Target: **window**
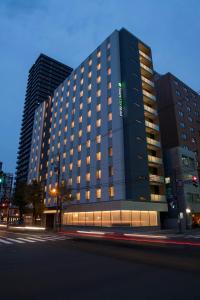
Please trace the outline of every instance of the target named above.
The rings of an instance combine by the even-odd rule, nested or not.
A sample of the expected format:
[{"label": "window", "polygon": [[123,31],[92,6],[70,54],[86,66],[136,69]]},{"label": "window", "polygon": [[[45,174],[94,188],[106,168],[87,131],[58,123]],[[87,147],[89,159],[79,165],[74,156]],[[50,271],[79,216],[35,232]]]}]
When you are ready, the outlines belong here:
[{"label": "window", "polygon": [[109,166],[109,177],[113,176],[113,167],[111,166]]},{"label": "window", "polygon": [[62,166],[62,172],[65,172],[65,166]]},{"label": "window", "polygon": [[74,141],[74,135],[71,135],[70,140],[73,141]]},{"label": "window", "polygon": [[72,98],[72,102],[75,103],[76,97],[74,95]]},{"label": "window", "polygon": [[80,91],[80,97],[83,97],[83,91]]},{"label": "window", "polygon": [[81,175],[77,176],[77,184],[80,184],[80,179],[81,181],[80,176]]},{"label": "window", "polygon": [[81,152],[81,144],[79,144],[78,147],[78,152]]},{"label": "window", "polygon": [[84,79],[83,81],[83,77],[82,79],[81,77],[80,84],[83,85]]},{"label": "window", "polygon": [[76,91],[76,85],[73,86],[73,91]]},{"label": "window", "polygon": [[88,90],[91,90],[92,89],[92,85],[91,82],[88,86]]},{"label": "window", "polygon": [[96,173],[96,179],[100,179],[101,177],[101,170],[97,170]]},{"label": "window", "polygon": [[99,127],[101,126],[101,119],[98,119],[96,122],[96,126]]},{"label": "window", "polygon": [[196,143],[196,142],[195,138],[193,138],[191,139],[192,143]]},{"label": "window", "polygon": [[70,80],[68,80],[67,85],[70,86]]},{"label": "window", "polygon": [[86,145],[87,148],[89,148],[91,143],[90,140],[87,140]]},{"label": "window", "polygon": [[91,125],[87,125],[87,132],[91,132]]},{"label": "window", "polygon": [[111,45],[110,41],[107,45],[107,49],[110,49]]},{"label": "window", "polygon": [[109,147],[108,150],[108,154],[110,157],[114,154],[113,153],[112,147]]},{"label": "window", "polygon": [[101,104],[98,104],[96,107],[97,112],[98,111],[101,111]]},{"label": "window", "polygon": [[74,128],[74,121],[72,121],[71,126],[71,128]]},{"label": "window", "polygon": [[114,188],[115,187],[111,186],[109,188],[109,197],[114,197]]},{"label": "window", "polygon": [[72,149],[74,148],[70,149],[70,155],[73,156],[74,150]]},{"label": "window", "polygon": [[74,74],[74,77],[73,77],[75,81],[77,78],[77,74]]},{"label": "window", "polygon": [[78,134],[80,138],[81,136],[82,138],[82,130],[79,130]]},{"label": "window", "polygon": [[66,152],[63,153],[63,158],[65,159],[67,155],[66,156]]},{"label": "window", "polygon": [[101,64],[99,64],[101,63],[97,64],[97,70],[100,70],[101,68]]},{"label": "window", "polygon": [[97,53],[97,57],[100,58],[101,56],[101,51],[98,51]]},{"label": "window", "polygon": [[96,154],[96,158],[97,160],[101,160],[101,152],[97,152]]},{"label": "window", "polygon": [[111,105],[112,103],[112,98],[110,97],[108,97],[108,105]]},{"label": "window", "polygon": [[101,135],[98,135],[96,138],[96,142],[99,143],[101,143]]},{"label": "window", "polygon": [[90,156],[87,156],[86,159],[86,163],[87,165],[90,164]]},{"label": "window", "polygon": [[85,72],[84,71],[84,67],[82,65],[81,69],[81,73]]},{"label": "window", "polygon": [[182,133],[181,136],[183,140],[186,140],[187,138],[186,134],[184,133]]},{"label": "window", "polygon": [[190,112],[191,112],[191,109],[188,105],[187,107],[187,111]]},{"label": "window", "polygon": [[69,170],[72,171],[73,165],[73,163],[70,163],[69,166]]},{"label": "window", "polygon": [[79,201],[80,201],[80,192],[77,192],[76,195],[76,200]]},{"label": "window", "polygon": [[86,181],[90,181],[90,173],[87,173],[86,176]]},{"label": "window", "polygon": [[101,198],[101,188],[97,188],[96,191],[96,198],[99,199]]},{"label": "window", "polygon": [[176,94],[177,96],[181,96],[181,95],[180,91],[176,90]]},{"label": "window", "polygon": [[81,104],[79,106],[81,111],[83,108],[83,103],[79,103]]},{"label": "window", "polygon": [[185,123],[181,122],[180,121],[180,126],[183,128],[185,128]]},{"label": "window", "polygon": [[101,81],[101,76],[98,76],[96,81],[98,82],[96,83],[100,83]]},{"label": "window", "polygon": [[191,123],[193,121],[192,117],[189,116],[188,119]]},{"label": "window", "polygon": [[88,78],[91,78],[92,77],[92,73],[91,70],[88,74]]},{"label": "window", "polygon": [[81,167],[81,160],[78,160],[77,163],[77,167]]},{"label": "window", "polygon": [[111,82],[108,82],[108,89],[111,89],[112,85]]},{"label": "window", "polygon": [[92,117],[91,116],[91,110],[89,110],[87,114],[88,118]]},{"label": "window", "polygon": [[92,64],[92,59],[90,59],[88,63],[90,67]]},{"label": "window", "polygon": [[112,119],[112,115],[111,111],[108,115],[108,120],[111,121]]},{"label": "window", "polygon": [[97,97],[100,97],[101,95],[101,90],[97,90],[97,94],[96,92]]},{"label": "window", "polygon": [[86,200],[89,200],[90,198],[90,191],[88,189],[85,193]]},{"label": "window", "polygon": [[82,123],[82,116],[80,116],[79,119],[79,123]]},{"label": "window", "polygon": [[180,111],[178,112],[179,116],[183,117],[183,115],[184,115],[182,111]]},{"label": "window", "polygon": [[111,75],[111,68],[108,68],[107,70],[107,74],[110,75]]},{"label": "window", "polygon": [[88,96],[87,101],[88,104],[91,103],[91,97],[89,97]]}]

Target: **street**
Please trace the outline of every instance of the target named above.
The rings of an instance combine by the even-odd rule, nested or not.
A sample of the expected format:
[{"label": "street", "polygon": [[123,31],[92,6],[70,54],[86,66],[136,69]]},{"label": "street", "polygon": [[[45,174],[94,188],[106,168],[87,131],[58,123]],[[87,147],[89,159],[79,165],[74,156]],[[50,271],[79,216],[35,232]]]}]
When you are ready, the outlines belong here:
[{"label": "street", "polygon": [[1,281],[0,299],[105,299],[160,299],[190,299],[200,300],[199,288],[200,276],[200,248],[195,247],[175,246],[128,245],[114,244],[110,242],[77,240],[51,233],[40,233],[36,234],[26,233],[11,233],[0,231],[0,283]]}]

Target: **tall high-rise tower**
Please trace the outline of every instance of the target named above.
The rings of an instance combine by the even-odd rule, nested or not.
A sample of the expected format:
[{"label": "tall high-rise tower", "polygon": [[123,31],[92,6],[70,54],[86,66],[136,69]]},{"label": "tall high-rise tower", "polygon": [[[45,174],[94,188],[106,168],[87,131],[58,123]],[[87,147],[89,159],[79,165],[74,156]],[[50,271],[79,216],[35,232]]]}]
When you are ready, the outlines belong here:
[{"label": "tall high-rise tower", "polygon": [[16,175],[16,183],[20,181],[25,181],[27,180],[29,161],[31,146],[32,132],[34,120],[34,116],[35,110],[39,104],[48,99],[48,98],[64,79],[72,72],[72,68],[69,67],[41,53],[31,68],[29,72],[25,100],[22,122],[20,137],[17,160]]}]

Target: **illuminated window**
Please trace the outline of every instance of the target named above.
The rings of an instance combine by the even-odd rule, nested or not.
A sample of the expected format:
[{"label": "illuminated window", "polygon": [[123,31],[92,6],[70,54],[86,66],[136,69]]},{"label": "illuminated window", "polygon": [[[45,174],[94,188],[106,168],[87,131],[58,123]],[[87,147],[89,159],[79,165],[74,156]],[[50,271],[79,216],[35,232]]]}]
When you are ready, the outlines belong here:
[{"label": "illuminated window", "polygon": [[81,160],[78,160],[77,162],[77,166],[80,167],[81,167]]},{"label": "illuminated window", "polygon": [[92,59],[90,59],[88,63],[90,67],[92,64]]},{"label": "illuminated window", "polygon": [[55,119],[57,116],[57,112],[55,112],[54,115]]},{"label": "illuminated window", "polygon": [[101,104],[98,104],[96,107],[97,112],[98,111],[101,111]]},{"label": "illuminated window", "polygon": [[[60,111],[61,114],[63,110],[61,106]],[[63,100],[63,97],[62,98]]]},{"label": "illuminated window", "polygon": [[108,115],[108,120],[111,121],[112,119],[112,115],[111,111]]},{"label": "illuminated window", "polygon": [[98,119],[96,122],[96,126],[99,127],[101,126],[101,119]]},{"label": "illuminated window", "polygon": [[65,126],[64,131],[67,132],[67,126]]},{"label": "illuminated window", "polygon": [[73,91],[76,91],[76,85],[73,86]]},{"label": "illuminated window", "polygon": [[91,143],[90,140],[87,140],[86,143],[86,147],[89,148]]},{"label": "illuminated window", "polygon": [[88,96],[87,101],[88,104],[91,103],[91,97],[89,97]]},{"label": "illuminated window", "polygon": [[73,141],[74,141],[74,135],[71,135],[70,140]]},{"label": "illuminated window", "polygon": [[111,68],[108,68],[107,70],[107,74],[110,75],[111,75]]},{"label": "illuminated window", "polygon": [[99,143],[101,143],[101,135],[98,135],[96,138],[96,142]]},{"label": "illuminated window", "polygon": [[77,79],[77,74],[74,74],[74,80]]},{"label": "illuminated window", "polygon": [[72,109],[72,115],[76,114],[75,113],[75,109],[76,108]]},{"label": "illuminated window", "polygon": [[80,91],[80,97],[83,97],[83,91]]},{"label": "illuminated window", "polygon": [[111,45],[110,41],[107,45],[107,49],[110,49]]},{"label": "illuminated window", "polygon": [[85,197],[87,201],[88,200],[90,199],[90,191],[88,189],[85,193]]},{"label": "illuminated window", "polygon": [[74,121],[72,121],[71,126],[71,128],[74,128]]},{"label": "illuminated window", "polygon": [[96,173],[96,179],[100,179],[101,177],[101,170],[97,170]]},{"label": "illuminated window", "polygon": [[111,186],[109,188],[109,197],[114,197],[114,188],[115,187]]},{"label": "illuminated window", "polygon": [[96,83],[100,83],[101,81],[101,76],[98,76],[96,81],[98,82]]},{"label": "illuminated window", "polygon": [[70,94],[70,93],[68,90],[67,95],[68,98]]},{"label": "illuminated window", "polygon": [[112,147],[109,147],[108,150],[108,155],[111,156],[113,155]]},{"label": "illuminated window", "polygon": [[97,188],[96,191],[96,198],[100,199],[101,197],[101,188]]},{"label": "illuminated window", "polygon": [[87,156],[86,159],[86,163],[87,165],[90,164],[90,156]]},{"label": "illuminated window", "polygon": [[70,86],[70,80],[68,80],[67,85]]},{"label": "illuminated window", "polygon": [[81,69],[81,73],[85,72],[84,71],[84,67],[82,65]]},{"label": "illuminated window", "polygon": [[76,200],[79,201],[80,201],[80,192],[77,192],[76,195]]},{"label": "illuminated window", "polygon": [[91,117],[91,110],[89,110],[87,114],[88,117]]},{"label": "illuminated window", "polygon": [[74,95],[72,98],[72,102],[75,103],[76,97]]},{"label": "illuminated window", "polygon": [[65,172],[65,166],[62,166],[62,172]]},{"label": "illuminated window", "polygon": [[81,150],[81,144],[79,144],[78,147],[78,152],[82,151]]},{"label": "illuminated window", "polygon": [[111,89],[112,86],[110,81],[108,84],[108,89]]},{"label": "illuminated window", "polygon": [[72,178],[69,178],[68,181],[68,185],[72,185]]},{"label": "illuminated window", "polygon": [[63,153],[63,158],[66,158],[67,154],[66,156],[66,152]]},{"label": "illuminated window", "polygon": [[79,119],[79,123],[82,123],[82,116],[80,116]]},{"label": "illuminated window", "polygon": [[70,150],[70,155],[72,156],[74,152],[73,148],[71,149]]},{"label": "illuminated window", "polygon": [[73,163],[70,163],[69,166],[69,170],[72,171],[73,165]]},{"label": "illuminated window", "polygon": [[57,145],[57,148],[60,149],[60,141]]},{"label": "illuminated window", "polygon": [[80,129],[78,134],[80,138],[82,135],[82,130],[81,131]]},{"label": "illuminated window", "polygon": [[96,158],[97,160],[101,160],[101,152],[97,152],[96,154]]},{"label": "illuminated window", "polygon": [[64,145],[68,144],[67,143],[67,138],[65,138],[64,141]]},{"label": "illuminated window", "polygon": [[83,103],[80,103],[80,107],[79,105],[81,111],[83,108]]},{"label": "illuminated window", "polygon": [[80,176],[81,175],[77,176],[77,184],[80,184],[80,179],[81,181]]},{"label": "illuminated window", "polygon": [[99,97],[101,96],[101,90],[97,90],[96,94],[98,98]]},{"label": "illuminated window", "polygon": [[101,65],[100,62],[97,66],[97,70],[100,70],[101,69]]},{"label": "illuminated window", "polygon": [[87,132],[91,132],[91,125],[87,125]]},{"label": "illuminated window", "polygon": [[100,58],[101,56],[101,51],[98,51],[97,53],[97,57]]},{"label": "illuminated window", "polygon": [[91,90],[92,89],[92,85],[91,82],[88,86],[88,90]]},{"label": "illuminated window", "polygon": [[112,103],[112,98],[110,97],[108,97],[108,105],[111,105]]},{"label": "illuminated window", "polygon": [[80,84],[83,85],[84,79],[83,81],[83,77],[80,81]]},{"label": "illuminated window", "polygon": [[90,181],[90,173],[87,173],[86,176],[86,181]]},{"label": "illuminated window", "polygon": [[88,74],[88,78],[91,78],[92,77],[92,73],[91,70]]}]

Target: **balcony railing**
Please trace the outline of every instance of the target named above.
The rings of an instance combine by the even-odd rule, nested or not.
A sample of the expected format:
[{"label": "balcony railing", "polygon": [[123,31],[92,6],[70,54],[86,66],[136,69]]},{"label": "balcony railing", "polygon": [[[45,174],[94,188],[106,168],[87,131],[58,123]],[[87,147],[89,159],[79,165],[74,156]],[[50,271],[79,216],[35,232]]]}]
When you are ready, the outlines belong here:
[{"label": "balcony railing", "polygon": [[143,76],[141,76],[142,80],[151,86],[154,87],[154,82],[152,82],[152,81],[148,79]]},{"label": "balcony railing", "polygon": [[156,97],[150,93],[144,90],[143,91],[143,95],[155,101],[156,101]]},{"label": "balcony railing", "polygon": [[158,115],[157,111],[154,109],[144,104],[144,109],[149,112],[156,116]]},{"label": "balcony railing", "polygon": [[151,201],[162,201],[162,202],[166,201],[166,196],[164,195],[155,194],[151,194]]},{"label": "balcony railing", "polygon": [[151,174],[149,176],[150,181],[153,182],[164,183],[164,177],[162,176]]},{"label": "balcony railing", "polygon": [[148,161],[153,163],[162,164],[162,159],[151,155],[148,155]]},{"label": "balcony railing", "polygon": [[145,125],[148,127],[156,130],[159,131],[159,126],[153,123],[146,120],[145,121]]},{"label": "balcony railing", "polygon": [[148,60],[151,61],[151,58],[143,52],[144,51],[139,50],[139,54]]},{"label": "balcony railing", "polygon": [[160,147],[161,146],[160,142],[154,139],[147,137],[147,143],[154,146]]},{"label": "balcony railing", "polygon": [[142,63],[140,61],[140,66],[151,74],[153,74],[153,70]]}]

